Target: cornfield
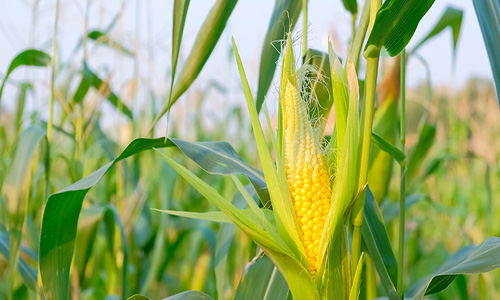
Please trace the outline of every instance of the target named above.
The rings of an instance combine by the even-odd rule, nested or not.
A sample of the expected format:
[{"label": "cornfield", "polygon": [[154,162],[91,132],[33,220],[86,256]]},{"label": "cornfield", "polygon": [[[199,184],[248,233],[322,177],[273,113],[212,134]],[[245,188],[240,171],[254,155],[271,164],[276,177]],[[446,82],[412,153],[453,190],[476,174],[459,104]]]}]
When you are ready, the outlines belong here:
[{"label": "cornfield", "polygon": [[[434,83],[426,58],[418,52],[435,37],[451,33],[451,47],[447,49],[454,64],[463,30],[464,9],[450,6],[422,37],[416,38],[427,13],[435,9],[433,0],[341,0],[342,12],[327,12],[335,25],[339,13],[349,15],[350,39],[343,45],[332,35],[323,50],[310,48],[311,35],[317,25],[308,8],[322,5],[321,1],[275,0],[261,48],[249,44],[246,36],[230,35],[231,16],[239,4],[237,0],[213,0],[209,12],[202,12],[194,0],[169,0],[167,35],[155,42],[151,36],[152,2],[120,0],[114,12],[107,12],[106,26],[94,27],[96,8],[105,7],[104,1],[53,1],[45,15],[51,15],[51,40],[36,42],[39,9],[46,1],[23,1],[32,14],[30,40],[7,59],[0,90],[0,299],[172,299],[268,300],[361,299],[500,299],[500,208],[500,0],[472,0],[491,68],[492,78],[469,78],[465,85],[445,86]],[[76,41],[69,56],[60,49],[73,42],[62,38],[60,32],[72,19],[68,11],[75,8],[83,21],[71,35]],[[426,67],[427,78],[416,87],[407,85],[413,61]],[[186,25],[202,21],[192,45],[186,45]],[[219,43],[231,44],[226,63],[214,50]],[[122,29],[127,17],[136,15],[135,33]],[[243,59],[250,50],[261,55],[257,67]],[[203,76],[209,62],[214,62],[217,75]],[[230,78],[222,74],[223,65],[230,69]],[[251,29],[244,19],[235,24]],[[4,3],[0,5],[8,11],[15,5]],[[204,15],[203,20],[195,20],[193,13]],[[160,55],[153,50],[159,43],[162,50]]]}]

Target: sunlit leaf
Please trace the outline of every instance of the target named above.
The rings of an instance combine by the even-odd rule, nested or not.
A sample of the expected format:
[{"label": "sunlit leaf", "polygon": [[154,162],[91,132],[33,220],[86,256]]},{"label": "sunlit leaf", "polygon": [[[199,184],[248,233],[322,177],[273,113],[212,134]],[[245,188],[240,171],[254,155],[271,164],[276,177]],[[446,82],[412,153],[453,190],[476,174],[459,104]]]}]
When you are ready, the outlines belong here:
[{"label": "sunlit leaf", "polygon": [[367,42],[364,52],[364,57],[378,57],[383,46],[391,56],[397,55],[404,49],[411,39],[419,23],[424,16],[433,4],[435,0],[386,0],[377,13],[376,19]]}]

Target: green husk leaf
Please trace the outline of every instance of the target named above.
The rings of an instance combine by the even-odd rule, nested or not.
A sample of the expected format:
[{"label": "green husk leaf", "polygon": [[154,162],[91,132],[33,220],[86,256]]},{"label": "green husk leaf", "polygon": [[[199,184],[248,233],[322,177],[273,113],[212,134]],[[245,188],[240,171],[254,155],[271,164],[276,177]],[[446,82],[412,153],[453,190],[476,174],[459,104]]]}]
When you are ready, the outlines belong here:
[{"label": "green husk leaf", "polygon": [[311,276],[307,276],[308,272],[307,260],[300,236],[300,232],[291,200],[284,171],[284,164],[283,160],[277,161],[278,169],[277,171],[266,143],[256,108],[248,83],[236,45],[233,38],[233,46],[247,104],[250,115],[260,157],[273,206],[277,228],[279,235],[284,241],[288,247],[290,252],[284,254],[264,246],[263,249],[268,256],[275,264],[286,279],[293,295],[294,299],[319,299],[319,294],[315,284]]},{"label": "green husk leaf", "polygon": [[[277,162],[278,166],[278,171],[276,168],[268,148],[253,99],[237,48],[233,38],[233,46],[244,91],[249,111],[256,140],[258,151],[272,203],[279,234],[285,241],[297,257],[304,261],[304,267],[307,266],[307,261],[301,240],[299,227],[291,199],[284,171],[284,163],[281,159]],[[286,56],[293,57],[291,47],[291,43],[288,43]],[[284,76],[292,77],[293,73],[287,75],[286,72]],[[291,58],[290,64],[294,61]]]}]

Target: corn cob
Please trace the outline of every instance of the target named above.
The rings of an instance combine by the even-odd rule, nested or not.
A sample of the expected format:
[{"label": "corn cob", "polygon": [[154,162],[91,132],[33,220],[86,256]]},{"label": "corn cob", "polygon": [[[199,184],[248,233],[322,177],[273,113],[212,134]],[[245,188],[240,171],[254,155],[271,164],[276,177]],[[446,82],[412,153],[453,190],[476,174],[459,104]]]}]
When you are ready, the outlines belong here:
[{"label": "corn cob", "polygon": [[287,80],[282,105],[283,105],[285,150],[285,171],[289,189],[300,228],[303,238],[303,242],[308,260],[311,276],[315,277],[319,259],[319,248],[326,218],[330,208],[331,190],[329,172],[320,148],[318,139],[313,132],[307,111],[306,104],[301,98],[296,86]]}]

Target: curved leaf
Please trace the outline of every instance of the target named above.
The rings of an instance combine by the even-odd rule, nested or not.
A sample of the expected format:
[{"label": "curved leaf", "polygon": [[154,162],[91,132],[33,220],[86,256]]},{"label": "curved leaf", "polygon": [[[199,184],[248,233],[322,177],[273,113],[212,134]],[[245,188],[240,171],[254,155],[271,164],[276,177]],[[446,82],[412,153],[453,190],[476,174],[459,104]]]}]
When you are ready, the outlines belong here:
[{"label": "curved leaf", "polygon": [[[279,51],[281,50],[287,34],[292,31],[296,24],[302,8],[301,1],[293,0],[276,0],[267,32],[264,41],[260,62],[258,85],[256,104],[257,112],[259,112],[261,108],[274,76],[278,59],[280,55]],[[277,41],[281,42],[276,46],[273,44]]]},{"label": "curved leaf", "polygon": [[196,163],[207,172],[213,174],[227,175],[240,174],[246,175],[250,180],[261,200],[264,207],[269,207],[269,195],[264,177],[262,172],[249,165],[240,157],[229,143],[225,142],[189,142],[173,138],[169,138],[182,152]]},{"label": "curved leaf", "polygon": [[440,19],[429,33],[429,34],[422,39],[412,50],[412,52],[416,51],[417,49],[427,41],[437,35],[441,32],[448,27],[450,27],[452,31],[453,45],[453,52],[455,55],[458,40],[462,23],[463,15],[463,11],[459,9],[452,7],[447,7],[446,11],[445,11]]},{"label": "curved leaf", "polygon": [[10,74],[17,68],[21,66],[34,66],[43,67],[49,65],[51,61],[51,57],[44,52],[36,49],[29,49],[23,51],[16,56],[11,62],[3,80],[2,84],[0,87],[0,104],[1,100],[4,86]]},{"label": "curved leaf", "polygon": [[442,291],[454,280],[457,275],[462,274],[475,274],[487,272],[495,269],[500,268],[500,237],[490,237],[480,245],[476,246],[468,246],[461,249],[453,255],[435,272],[431,275],[422,279],[409,289],[405,295],[405,299],[417,300],[421,300],[424,296]]},{"label": "curved leaf", "polygon": [[435,0],[386,0],[377,13],[376,19],[367,42],[364,53],[364,57],[378,57],[381,49],[385,47],[388,53],[392,56],[399,54],[406,46],[411,39],[420,21],[430,8]]},{"label": "curved leaf", "polygon": [[150,139],[139,138],[132,141],[120,155],[114,160],[85,178],[58,192],[50,196],[46,204],[43,215],[40,240],[39,257],[40,272],[45,296],[46,299],[65,299],[69,298],[69,271],[74,249],[75,239],[79,215],[81,210],[83,200],[89,189],[95,185],[116,162],[142,151],[157,148],[167,147],[173,144],[164,138]]}]

